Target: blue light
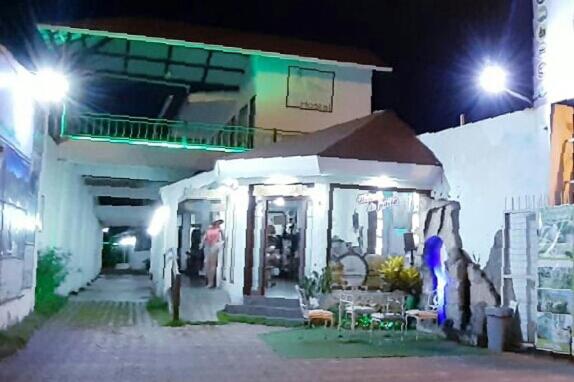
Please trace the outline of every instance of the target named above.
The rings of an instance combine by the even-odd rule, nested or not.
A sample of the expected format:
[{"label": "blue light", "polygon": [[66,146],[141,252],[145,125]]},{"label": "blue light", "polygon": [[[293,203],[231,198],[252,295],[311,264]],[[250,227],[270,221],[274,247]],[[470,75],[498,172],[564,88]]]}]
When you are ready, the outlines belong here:
[{"label": "blue light", "polygon": [[433,284],[433,290],[436,290],[438,303],[438,321],[440,325],[446,318],[446,314],[445,307],[446,303],[445,294],[445,288],[448,280],[446,272],[445,263],[447,259],[447,254],[443,246],[443,242],[441,238],[437,236],[432,236],[425,241],[424,252],[424,261],[431,271]]}]

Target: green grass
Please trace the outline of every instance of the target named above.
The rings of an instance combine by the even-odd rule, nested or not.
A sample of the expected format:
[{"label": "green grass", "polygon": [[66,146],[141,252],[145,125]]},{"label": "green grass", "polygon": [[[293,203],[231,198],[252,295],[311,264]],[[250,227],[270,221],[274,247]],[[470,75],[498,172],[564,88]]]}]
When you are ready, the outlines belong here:
[{"label": "green grass", "polygon": [[67,298],[60,296],[52,296],[51,298],[37,301],[35,310],[23,320],[5,330],[0,331],[0,360],[13,354],[24,347],[35,331],[51,317],[64,307],[67,302]]},{"label": "green grass", "polygon": [[[158,297],[153,297],[146,303],[146,308],[151,317],[161,326],[175,326],[168,308],[168,303],[162,299]],[[178,326],[183,326],[182,324]]]},{"label": "green grass", "polygon": [[375,331],[371,342],[369,332],[360,330],[354,334],[344,330],[341,337],[336,329],[324,328],[297,328],[288,330],[262,334],[261,338],[273,351],[286,358],[301,358],[306,359],[321,358],[325,359],[332,358],[359,358],[382,357],[411,357],[481,355],[487,354],[487,350],[461,345],[436,336],[419,334],[419,339],[415,340],[415,332],[407,332],[403,340],[401,340],[400,332]]},{"label": "green grass", "polygon": [[251,316],[235,314],[229,314],[220,310],[217,314],[218,319],[220,323],[242,323],[249,324],[270,326],[291,327],[296,327],[303,326],[303,323],[300,323],[287,320],[270,318],[257,316]]}]

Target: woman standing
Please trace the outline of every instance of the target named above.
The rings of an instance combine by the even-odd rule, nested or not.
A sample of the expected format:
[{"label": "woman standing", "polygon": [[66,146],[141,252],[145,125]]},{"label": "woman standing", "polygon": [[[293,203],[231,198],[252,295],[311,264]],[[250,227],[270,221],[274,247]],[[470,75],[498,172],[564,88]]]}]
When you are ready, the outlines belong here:
[{"label": "woman standing", "polygon": [[224,220],[215,220],[210,226],[204,235],[203,240],[203,244],[205,260],[205,266],[207,278],[207,288],[215,288],[215,278],[217,267],[217,263],[220,251],[223,246],[223,234],[220,227]]}]

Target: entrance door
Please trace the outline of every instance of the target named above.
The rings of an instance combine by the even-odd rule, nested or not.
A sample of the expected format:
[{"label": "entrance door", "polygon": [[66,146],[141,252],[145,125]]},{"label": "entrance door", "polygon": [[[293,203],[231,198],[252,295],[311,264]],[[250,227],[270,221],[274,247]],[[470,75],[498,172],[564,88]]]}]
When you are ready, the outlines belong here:
[{"label": "entrance door", "polygon": [[307,212],[307,198],[290,198],[278,197],[276,198],[268,198],[265,203],[264,224],[264,232],[261,239],[260,283],[261,294],[270,297],[297,298],[295,287],[304,275],[305,259],[305,236]]}]

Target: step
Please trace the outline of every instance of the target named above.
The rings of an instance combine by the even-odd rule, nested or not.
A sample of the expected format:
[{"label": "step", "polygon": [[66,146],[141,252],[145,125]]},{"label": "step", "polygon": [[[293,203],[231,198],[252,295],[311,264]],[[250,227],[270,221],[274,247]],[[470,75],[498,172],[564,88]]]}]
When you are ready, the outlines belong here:
[{"label": "step", "polygon": [[292,326],[300,326],[305,324],[305,320],[302,318],[292,318],[272,317],[252,316],[248,316],[241,314],[234,314],[225,312],[230,322],[234,322],[251,323],[258,323],[256,322],[250,322],[246,321],[246,317],[255,321],[261,321],[261,324],[265,325],[291,327]]},{"label": "step", "polygon": [[280,318],[302,319],[302,315],[301,311],[299,307],[295,308],[275,307],[271,306],[253,305],[231,305],[229,304],[225,306],[224,310],[226,313],[242,315],[267,317]]},{"label": "step", "polygon": [[299,309],[300,305],[298,299],[278,298],[273,298],[262,296],[244,296],[244,305],[248,305],[267,306],[272,307],[295,308]]}]

